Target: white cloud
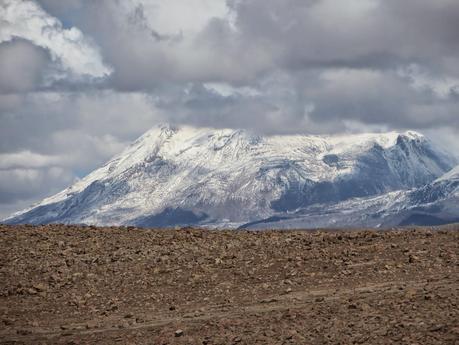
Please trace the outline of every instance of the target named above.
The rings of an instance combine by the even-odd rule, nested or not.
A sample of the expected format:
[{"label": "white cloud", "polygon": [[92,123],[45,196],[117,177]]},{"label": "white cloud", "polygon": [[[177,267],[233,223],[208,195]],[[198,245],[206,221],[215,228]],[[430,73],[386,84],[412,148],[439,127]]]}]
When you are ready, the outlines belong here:
[{"label": "white cloud", "polygon": [[424,131],[424,135],[425,134],[430,138],[431,138],[434,143],[438,145],[447,152],[448,152],[455,156],[459,161],[459,139],[458,132],[457,128],[453,127],[440,127],[442,128],[437,128]]},{"label": "white cloud", "polygon": [[[11,41],[16,38],[21,38],[30,41],[37,46],[47,49],[55,62],[59,63],[66,73],[69,73],[71,77],[76,78],[85,76],[95,78],[105,77],[111,73],[111,68],[107,66],[103,63],[101,55],[97,47],[92,41],[85,37],[81,31],[77,28],[73,27],[69,29],[65,29],[60,21],[56,18],[49,15],[38,5],[34,1],[20,0],[3,0],[0,6],[1,29],[0,32],[0,43]],[[63,77],[55,75],[54,78],[59,79]]]},{"label": "white cloud", "polygon": [[57,167],[49,167],[47,168],[17,168],[4,170],[0,170],[0,214],[3,204],[10,204],[25,200],[41,198],[56,192],[70,184],[75,180],[75,176],[70,170]]},{"label": "white cloud", "polygon": [[143,1],[134,1],[134,4],[142,4],[148,21],[151,27],[158,31],[161,35],[178,35],[183,34],[186,36],[195,34],[201,31],[208,23],[211,18],[225,18],[230,13],[225,0],[170,0],[166,1],[160,0],[151,0],[147,2]]},{"label": "white cloud", "polygon": [[61,163],[61,159],[57,156],[45,155],[34,153],[28,150],[20,152],[12,153],[0,154],[0,169],[10,169],[31,168],[35,169],[40,168],[51,166]]},{"label": "white cloud", "polygon": [[245,96],[252,97],[261,95],[259,91],[253,88],[249,87],[235,87],[229,84],[225,83],[204,83],[204,86],[207,90],[215,92],[220,95],[224,97],[237,96]]},{"label": "white cloud", "polygon": [[447,99],[450,95],[453,90],[459,90],[459,79],[446,76],[437,76],[424,69],[420,66],[416,64],[411,64],[399,69],[398,73],[403,77],[408,79],[413,87],[419,90],[430,90],[434,93],[441,99]]}]

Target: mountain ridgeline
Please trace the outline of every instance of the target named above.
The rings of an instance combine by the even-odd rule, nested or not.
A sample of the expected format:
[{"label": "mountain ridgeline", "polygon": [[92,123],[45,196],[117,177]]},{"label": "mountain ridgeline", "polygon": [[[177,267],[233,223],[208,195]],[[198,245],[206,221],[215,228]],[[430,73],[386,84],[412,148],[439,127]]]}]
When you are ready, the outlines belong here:
[{"label": "mountain ridgeline", "polygon": [[29,223],[34,224],[54,223],[110,225],[133,225],[145,227],[165,227],[191,225],[227,228],[290,228],[375,226],[380,227],[416,223],[448,223],[459,219],[459,210],[454,207],[458,202],[458,171],[452,170],[457,163],[454,158],[435,147],[427,138],[417,132],[343,135],[339,136],[312,136],[306,135],[260,136],[244,130],[161,126],[151,129],[120,154],[98,169],[65,190],[3,221],[9,224]]}]

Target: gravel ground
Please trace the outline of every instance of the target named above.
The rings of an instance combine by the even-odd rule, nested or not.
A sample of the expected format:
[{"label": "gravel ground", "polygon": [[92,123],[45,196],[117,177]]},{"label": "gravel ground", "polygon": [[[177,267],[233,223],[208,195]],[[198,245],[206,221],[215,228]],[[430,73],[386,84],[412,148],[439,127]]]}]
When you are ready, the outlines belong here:
[{"label": "gravel ground", "polygon": [[35,226],[0,226],[0,344],[333,344],[459,344],[459,230],[459,226],[431,229],[409,229],[389,231],[268,231],[264,232],[183,230],[151,230],[131,228],[65,226],[61,225]]}]

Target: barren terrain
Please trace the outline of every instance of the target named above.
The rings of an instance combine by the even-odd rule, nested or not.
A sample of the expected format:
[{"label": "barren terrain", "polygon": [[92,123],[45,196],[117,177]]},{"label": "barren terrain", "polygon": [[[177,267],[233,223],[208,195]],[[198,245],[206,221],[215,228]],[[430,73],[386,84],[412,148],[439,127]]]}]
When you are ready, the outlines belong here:
[{"label": "barren terrain", "polygon": [[296,231],[278,232],[212,231],[188,229],[176,230],[150,230],[130,228],[102,228],[52,225],[48,226],[0,226],[0,344],[382,344],[459,344],[459,260],[459,225],[437,229],[408,229],[393,231]]}]

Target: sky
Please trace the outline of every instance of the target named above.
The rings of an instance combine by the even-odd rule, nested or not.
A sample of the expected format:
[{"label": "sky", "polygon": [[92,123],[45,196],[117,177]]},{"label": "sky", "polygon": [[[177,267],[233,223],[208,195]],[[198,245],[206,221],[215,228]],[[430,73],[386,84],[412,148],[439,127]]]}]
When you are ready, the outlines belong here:
[{"label": "sky", "polygon": [[0,219],[64,188],[103,163],[148,129],[160,123],[187,124],[197,126],[244,128],[264,134],[304,133],[319,134],[416,130],[427,135],[433,141],[459,156],[459,0],[182,0],[0,0]]}]

